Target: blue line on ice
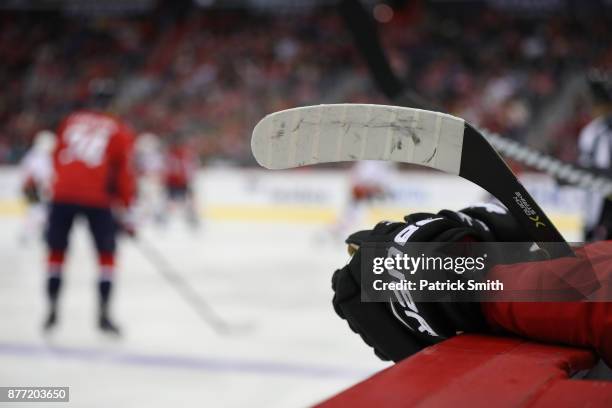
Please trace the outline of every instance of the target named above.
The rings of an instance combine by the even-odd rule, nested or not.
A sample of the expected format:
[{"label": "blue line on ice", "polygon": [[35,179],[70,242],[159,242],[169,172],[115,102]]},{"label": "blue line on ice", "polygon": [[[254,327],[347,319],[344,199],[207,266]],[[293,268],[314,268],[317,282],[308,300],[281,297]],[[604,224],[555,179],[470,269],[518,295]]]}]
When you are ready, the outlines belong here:
[{"label": "blue line on ice", "polygon": [[158,367],[156,368],[185,369],[213,372],[221,372],[315,378],[350,378],[357,379],[373,374],[374,370],[353,369],[329,366],[256,360],[219,358],[199,356],[162,355],[127,352],[118,352],[88,348],[10,343],[0,343],[0,355],[10,356],[45,357],[63,360],[73,360],[87,362],[97,362],[124,365]]}]

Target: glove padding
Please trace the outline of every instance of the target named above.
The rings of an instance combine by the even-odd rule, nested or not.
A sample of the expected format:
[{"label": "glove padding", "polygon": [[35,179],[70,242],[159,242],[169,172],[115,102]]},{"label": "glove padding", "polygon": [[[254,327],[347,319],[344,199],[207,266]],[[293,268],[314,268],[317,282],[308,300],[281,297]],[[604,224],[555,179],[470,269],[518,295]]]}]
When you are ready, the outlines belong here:
[{"label": "glove padding", "polygon": [[384,303],[365,303],[361,301],[359,278],[354,275],[359,272],[361,254],[359,250],[352,258],[350,263],[343,268],[335,272],[332,278],[332,288],[334,292],[333,305],[336,312],[341,318],[346,320],[351,330],[360,335],[364,342],[373,348],[376,355],[383,360],[389,360],[398,361],[409,355],[417,352],[428,345],[415,336],[411,335],[391,313],[388,305]]},{"label": "glove padding", "polygon": [[484,228],[491,234],[491,241],[502,242],[530,242],[532,240],[522,227],[521,228],[514,217],[510,215],[507,209],[500,204],[490,203],[482,203],[468,207],[456,212],[448,210],[442,210],[439,214],[452,218],[459,219],[468,226],[472,226]]},{"label": "glove padding", "polygon": [[[362,255],[360,247],[365,243],[404,241],[417,242],[440,242],[442,251],[446,242],[475,241],[522,241],[527,239],[514,219],[503,207],[491,204],[482,206],[474,206],[458,212],[443,210],[436,215],[429,213],[418,213],[405,217],[405,222],[381,222],[371,230],[359,231],[349,236],[346,241],[353,256],[348,264],[334,273],[332,280],[334,295],[332,303],[337,314],[347,322],[352,330],[361,336],[364,341],[374,349],[376,355],[385,360],[399,361],[419,351],[423,348],[441,341],[460,332],[474,332],[486,329],[486,323],[478,303],[460,302],[414,302],[409,291],[394,291],[398,299],[390,299],[388,303],[361,302],[361,267]],[[452,279],[465,279],[460,275],[452,273]]]}]

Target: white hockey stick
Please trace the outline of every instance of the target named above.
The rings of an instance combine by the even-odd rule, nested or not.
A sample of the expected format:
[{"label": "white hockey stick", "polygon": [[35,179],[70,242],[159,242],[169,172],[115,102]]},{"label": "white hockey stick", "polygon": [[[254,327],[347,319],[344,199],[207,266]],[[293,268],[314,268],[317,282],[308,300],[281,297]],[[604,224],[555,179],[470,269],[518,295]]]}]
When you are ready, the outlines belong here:
[{"label": "white hockey stick", "polygon": [[268,169],[285,169],[320,163],[366,160],[382,160],[415,164],[429,167],[460,176],[482,187],[502,202],[516,218],[535,242],[554,256],[572,255],[572,251],[552,223],[501,158],[480,132],[460,118],[438,112],[394,106],[362,104],[336,104],[303,107],[285,110],[268,115],[257,124],[254,130],[251,145],[254,156],[259,164]]},{"label": "white hockey stick", "polygon": [[364,160],[381,160],[419,164],[454,174],[459,174],[465,120],[449,115],[423,110],[380,105],[354,104],[337,104],[313,106],[291,109],[271,114],[258,123],[253,132],[252,149],[255,157],[262,166],[271,169],[284,169],[319,163]]}]

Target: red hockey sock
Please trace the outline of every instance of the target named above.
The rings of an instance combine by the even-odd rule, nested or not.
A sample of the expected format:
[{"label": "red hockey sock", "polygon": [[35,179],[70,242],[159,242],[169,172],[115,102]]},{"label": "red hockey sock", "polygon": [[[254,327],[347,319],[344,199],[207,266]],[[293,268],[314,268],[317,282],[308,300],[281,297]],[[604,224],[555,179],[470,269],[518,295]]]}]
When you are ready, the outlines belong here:
[{"label": "red hockey sock", "polygon": [[114,273],[115,258],[113,253],[100,253],[98,257],[101,279],[104,280],[111,280]]},{"label": "red hockey sock", "polygon": [[48,254],[47,265],[48,263],[48,271],[49,275],[53,276],[57,276],[61,274],[63,266],[65,255],[65,251],[55,250],[51,250]]}]

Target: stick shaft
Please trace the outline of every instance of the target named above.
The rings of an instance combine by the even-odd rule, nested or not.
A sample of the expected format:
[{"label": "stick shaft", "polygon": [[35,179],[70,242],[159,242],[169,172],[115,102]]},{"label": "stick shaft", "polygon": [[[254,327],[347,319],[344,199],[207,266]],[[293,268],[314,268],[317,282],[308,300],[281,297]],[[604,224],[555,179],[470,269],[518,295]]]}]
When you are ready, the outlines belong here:
[{"label": "stick shaft", "polygon": [[216,313],[212,307],[195,290],[170,264],[165,257],[159,251],[140,236],[134,240],[137,247],[142,253],[151,263],[156,271],[171,285],[185,302],[198,314],[201,319],[218,333],[223,334],[228,331],[228,323]]}]

